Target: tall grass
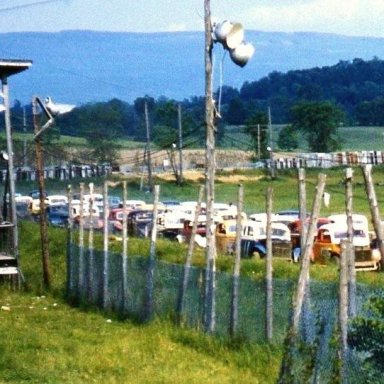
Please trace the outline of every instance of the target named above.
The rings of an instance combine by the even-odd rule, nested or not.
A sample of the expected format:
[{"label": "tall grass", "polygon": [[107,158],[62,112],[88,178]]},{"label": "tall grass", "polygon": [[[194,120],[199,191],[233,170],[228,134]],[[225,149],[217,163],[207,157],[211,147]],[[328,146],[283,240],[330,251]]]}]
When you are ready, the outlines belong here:
[{"label": "tall grass", "polygon": [[[39,228],[37,224],[29,222],[20,222],[20,261],[25,280],[24,291],[12,292],[6,286],[0,287],[0,352],[0,382],[15,383],[78,383],[91,382],[114,383],[228,383],[236,382],[276,383],[282,352],[281,345],[247,345],[222,341],[194,331],[175,327],[170,322],[157,320],[151,324],[141,325],[131,321],[122,321],[110,314],[104,314],[93,308],[78,308],[69,306],[65,299],[65,276],[66,238],[64,230],[50,228],[50,256],[53,286],[52,291],[48,293],[43,292]],[[245,206],[248,213],[264,210],[266,188],[271,185],[274,189],[274,210],[297,207],[297,185],[295,171],[280,172],[274,182],[259,171],[247,176],[261,176],[258,181],[245,181]],[[344,211],[343,169],[323,171],[328,174],[326,190],[331,193],[331,207],[322,207],[322,215]],[[187,182],[181,189],[173,183],[156,180],[161,186],[162,198],[197,199],[198,183]],[[186,247],[160,239],[157,245],[157,255],[160,259],[174,263],[184,262]],[[369,210],[360,173],[356,170],[355,174],[354,203],[356,211],[368,214]],[[299,266],[283,260],[274,260],[274,277],[286,279],[297,279]],[[263,260],[242,260],[242,275],[254,279],[263,279],[265,265]],[[312,265],[311,278],[324,281],[334,281],[339,276],[335,266]],[[217,184],[216,197],[218,201],[236,201],[237,188],[235,184]],[[359,272],[357,281],[383,287],[384,274],[375,272]],[[129,255],[148,253],[148,240],[129,239]],[[384,198],[384,191],[381,186],[384,172],[380,166],[373,171],[380,207]],[[319,170],[307,170],[309,210]],[[231,273],[234,261],[230,256],[218,255],[218,269]],[[194,256],[194,265],[204,266],[204,252],[200,250]],[[139,193],[136,181],[129,187]],[[65,183],[57,183],[55,189],[65,188]],[[95,246],[101,246],[102,240],[97,236]],[[110,247],[118,251],[121,244],[116,243]],[[30,184],[26,188],[34,189]],[[152,198],[148,193],[147,200]]]}]

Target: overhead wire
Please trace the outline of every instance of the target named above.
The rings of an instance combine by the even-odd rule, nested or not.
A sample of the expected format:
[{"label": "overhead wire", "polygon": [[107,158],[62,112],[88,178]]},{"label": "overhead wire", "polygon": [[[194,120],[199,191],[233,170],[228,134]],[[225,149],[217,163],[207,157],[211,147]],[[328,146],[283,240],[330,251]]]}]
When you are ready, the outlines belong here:
[{"label": "overhead wire", "polygon": [[18,5],[16,5],[0,8],[0,13],[3,12],[8,12],[20,9],[27,8],[35,6],[42,5],[50,3],[66,1],[64,0],[42,0],[38,1],[35,1],[31,3],[26,3]]}]

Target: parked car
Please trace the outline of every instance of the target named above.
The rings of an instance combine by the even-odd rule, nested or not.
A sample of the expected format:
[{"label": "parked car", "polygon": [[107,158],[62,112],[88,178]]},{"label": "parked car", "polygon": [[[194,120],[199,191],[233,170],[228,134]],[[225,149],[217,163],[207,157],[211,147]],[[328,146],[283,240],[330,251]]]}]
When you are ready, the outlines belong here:
[{"label": "parked car", "polygon": [[[83,228],[88,231],[91,227],[95,230],[97,231],[101,231],[104,227],[104,223],[102,219],[97,216],[87,216],[83,217]],[[76,216],[74,219],[74,227],[76,228],[80,227],[80,216]]]},{"label": "parked car", "polygon": [[[29,196],[33,198],[31,199],[39,199],[40,197],[40,191],[38,190],[34,190],[29,192]],[[48,195],[48,194],[45,190],[44,192],[44,197],[47,197]]]},{"label": "parked car", "polygon": [[65,227],[68,225],[69,215],[68,209],[66,210],[55,210],[51,212],[49,212],[47,216],[48,222],[51,225],[57,227]]},{"label": "parked car", "polygon": [[237,224],[237,220],[231,219],[228,220],[224,220],[218,223],[215,230],[216,247],[218,252],[224,254],[233,254],[235,250],[236,232]]},{"label": "parked car", "polygon": [[[296,219],[296,220],[288,224],[288,228],[289,228],[291,233],[292,253],[292,259],[294,262],[298,262],[302,252],[301,247],[301,237],[302,223],[300,219]],[[322,217],[317,219],[317,229],[326,224],[331,223],[331,219]],[[310,222],[310,218],[306,218],[306,224],[308,228]]]},{"label": "parked car", "polygon": [[[132,210],[128,215],[127,220],[128,230],[128,234],[131,236],[144,237],[148,237],[152,229],[153,221],[153,206],[151,203],[140,208]],[[163,206],[158,206],[158,215],[161,215],[165,210]]]},{"label": "parked car", "polygon": [[[342,224],[341,222],[333,222],[335,223],[325,224],[319,228],[314,243],[313,248],[312,261],[320,263],[326,263],[330,261],[338,263],[341,252],[341,242],[343,239],[347,239],[347,226]],[[374,249],[371,248],[371,242],[368,230],[365,224],[353,224],[353,245],[355,252],[355,266],[356,270],[366,271],[369,270],[378,270],[381,258],[379,253]]]},{"label": "parked car", "polygon": [[[265,257],[267,252],[266,243],[266,223],[249,220],[243,225],[241,240],[241,256],[246,258],[249,257],[253,257],[256,253],[261,257]],[[291,259],[292,249],[290,229],[285,224],[277,222],[271,222],[272,251],[273,257],[280,257],[288,259]]]}]

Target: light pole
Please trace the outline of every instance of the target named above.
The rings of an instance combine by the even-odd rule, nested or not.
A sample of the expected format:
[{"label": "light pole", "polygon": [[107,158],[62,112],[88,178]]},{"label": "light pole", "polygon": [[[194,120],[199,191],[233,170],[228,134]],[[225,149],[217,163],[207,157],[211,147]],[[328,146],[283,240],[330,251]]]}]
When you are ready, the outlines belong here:
[{"label": "light pole", "polygon": [[2,90],[1,94],[3,98],[3,108],[1,108],[4,112],[6,136],[7,145],[8,163],[9,191],[9,198],[11,214],[11,221],[14,226],[12,240],[14,255],[17,261],[19,257],[18,234],[17,219],[15,197],[15,184],[14,173],[13,152],[13,148],[10,115],[9,96],[8,77],[19,73],[27,69],[32,65],[32,61],[28,60],[12,60],[0,59],[0,74],[2,85]]},{"label": "light pole", "polygon": [[[40,221],[41,246],[42,254],[43,280],[44,286],[46,289],[50,289],[51,283],[50,264],[49,257],[48,223],[46,214],[45,199],[45,183],[44,176],[43,153],[42,141],[41,137],[43,132],[51,126],[53,125],[54,121],[53,117],[39,98],[35,96],[32,101],[33,120],[34,128],[35,153],[36,159],[36,167],[39,190],[40,206]],[[48,121],[41,127],[40,117],[38,113],[38,104],[48,118]]]},{"label": "light pole", "polygon": [[[70,112],[75,106],[64,104],[57,104],[52,101],[50,97],[47,97],[43,103],[39,97],[34,96],[32,102],[35,148],[36,162],[36,166],[40,199],[40,222],[41,244],[42,254],[43,276],[44,288],[49,289],[51,285],[48,239],[48,223],[46,214],[45,199],[45,189],[44,170],[43,157],[42,134],[54,124],[56,115],[58,115]],[[42,127],[38,110],[38,106],[43,112],[47,119],[47,120]]]},{"label": "light pole", "polygon": [[242,67],[246,64],[255,51],[252,45],[244,41],[244,32],[241,24],[225,21],[213,25],[211,17],[210,0],[204,0],[205,51],[205,113],[206,135],[206,153],[205,157],[206,165],[206,235],[207,240],[206,251],[206,275],[204,313],[204,327],[207,332],[213,332],[215,328],[215,284],[216,262],[216,248],[214,232],[214,197],[216,161],[215,156],[215,118],[219,117],[216,113],[213,97],[212,84],[212,57],[213,45],[217,42],[222,44],[224,48],[229,51],[231,59],[234,63]]}]

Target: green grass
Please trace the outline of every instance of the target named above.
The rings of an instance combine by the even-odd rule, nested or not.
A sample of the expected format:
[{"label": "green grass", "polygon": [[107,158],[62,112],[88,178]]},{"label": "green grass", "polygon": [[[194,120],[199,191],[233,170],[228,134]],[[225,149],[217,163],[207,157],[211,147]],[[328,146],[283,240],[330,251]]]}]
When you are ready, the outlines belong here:
[{"label": "green grass", "polygon": [[2,337],[0,343],[0,374],[2,383],[164,383],[225,383],[240,382],[273,383],[279,366],[280,350],[276,347],[261,345],[231,346],[219,341],[192,331],[173,327],[170,323],[156,321],[148,325],[139,325],[128,321],[122,322],[95,312],[88,312],[70,307],[63,302],[50,297],[16,294],[2,291],[1,304],[9,306],[10,311],[0,311]]},{"label": "green grass", "polygon": [[[65,300],[65,264],[66,236],[63,230],[50,228],[50,257],[53,286],[51,292],[45,293],[42,286],[42,275],[39,232],[39,225],[29,222],[20,222],[20,257],[22,269],[26,281],[23,292],[12,292],[4,287],[0,289],[0,332],[0,383],[82,383],[86,382],[119,383],[230,383],[234,382],[275,383],[277,378],[282,354],[282,345],[242,344],[215,339],[192,330],[174,327],[170,322],[157,320],[150,324],[141,325],[131,321],[123,321],[110,314],[104,314],[93,308],[71,307]],[[264,210],[266,188],[271,185],[274,190],[274,210],[297,207],[297,183],[295,171],[279,172],[276,180],[272,181],[260,171],[245,172],[248,177],[262,177],[256,181],[244,181],[245,206],[248,213]],[[331,207],[322,209],[322,215],[343,211],[344,203],[343,169],[323,170],[328,175],[326,190],[331,193]],[[157,181],[161,186],[161,199],[171,198],[196,200],[199,183],[187,183],[181,188],[170,182]],[[184,262],[186,246],[159,240],[157,247],[159,259],[175,263]],[[355,211],[370,214],[360,173],[357,168],[355,172],[354,201]],[[284,260],[274,260],[274,277],[285,279],[297,279],[299,266]],[[335,281],[339,275],[334,265],[311,265],[311,279],[323,281]],[[241,274],[257,280],[263,279],[265,265],[262,260],[242,260]],[[218,201],[237,201],[237,184],[217,184],[216,197]],[[384,285],[384,273],[370,272],[358,272],[358,282],[379,287]],[[131,239],[129,243],[129,255],[148,254],[149,240]],[[373,173],[377,195],[381,206],[384,200],[384,189],[380,184],[384,177],[384,168],[376,167]],[[319,170],[307,170],[308,204],[310,208]],[[233,267],[233,258],[219,254],[217,264],[219,270],[231,272]],[[142,194],[138,189],[138,180],[130,180],[128,189],[130,197]],[[198,250],[194,256],[194,265],[205,266],[204,251]],[[63,190],[65,183],[50,184],[51,189]],[[118,251],[122,244],[114,243],[111,248]],[[101,237],[96,237],[96,245],[101,248]],[[25,185],[26,190],[34,189],[32,185]],[[153,196],[147,193],[146,197],[149,202]],[[93,181],[100,184],[101,179]]]}]

